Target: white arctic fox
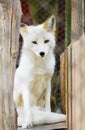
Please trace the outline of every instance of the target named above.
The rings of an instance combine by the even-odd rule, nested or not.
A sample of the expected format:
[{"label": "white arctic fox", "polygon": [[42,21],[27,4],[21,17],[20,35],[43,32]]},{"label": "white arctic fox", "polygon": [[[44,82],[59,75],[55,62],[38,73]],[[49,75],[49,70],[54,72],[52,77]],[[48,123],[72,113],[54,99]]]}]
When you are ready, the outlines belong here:
[{"label": "white arctic fox", "polygon": [[52,15],[49,19],[42,24],[37,26],[28,26],[24,24],[21,24],[20,31],[23,38],[24,43],[22,48],[22,52],[19,65],[15,73],[14,84],[13,98],[15,103],[18,116],[18,126],[22,126],[24,128],[29,128],[35,125],[50,123],[54,123],[58,122],[65,121],[66,118],[65,115],[51,112],[50,102],[51,88],[51,79],[54,72],[55,64],[54,50],[55,44],[55,17],[53,16]]}]

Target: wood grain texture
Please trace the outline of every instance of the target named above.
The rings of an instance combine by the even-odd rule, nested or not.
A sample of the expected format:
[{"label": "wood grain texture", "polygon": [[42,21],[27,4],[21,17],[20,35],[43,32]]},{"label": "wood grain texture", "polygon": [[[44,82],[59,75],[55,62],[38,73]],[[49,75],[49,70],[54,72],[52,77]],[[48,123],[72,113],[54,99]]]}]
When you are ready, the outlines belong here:
[{"label": "wood grain texture", "polygon": [[[1,45],[2,41],[2,26],[0,26],[0,129],[4,130],[3,129],[4,125],[2,115],[3,112],[2,109],[3,107],[4,109],[3,104],[3,99],[2,101],[3,97],[3,92],[1,88],[2,84],[1,80],[2,82],[2,74],[1,76],[2,68],[2,61],[1,60],[2,56],[1,51],[2,53],[2,43]],[[0,25],[1,25],[3,17],[2,18],[3,14],[2,11],[2,7],[0,3]],[[2,108],[1,108],[1,107],[2,107]]]},{"label": "wood grain texture", "polygon": [[76,41],[72,46],[72,115],[71,113],[72,117],[72,129],[75,130],[80,130],[80,122],[79,124],[80,120],[80,88],[81,90],[80,83],[80,74],[79,63],[80,65],[79,60],[80,56],[79,51],[79,41]]},{"label": "wood grain texture", "polygon": [[62,111],[65,115],[66,113],[66,106],[67,102],[66,104],[67,98],[67,53],[66,50],[64,54],[63,52],[62,55],[60,57],[60,74],[61,84],[60,89],[61,87],[61,91],[62,105],[63,103],[62,110]]},{"label": "wood grain texture", "polygon": [[12,1],[13,0],[1,0],[0,3],[0,130],[16,130],[16,116],[14,107],[13,98],[13,80],[15,68],[16,62],[16,57],[18,49],[18,45],[19,31],[20,19],[21,13],[20,6],[20,2],[16,0]]},{"label": "wood grain texture", "polygon": [[71,116],[72,108],[72,45],[70,45],[67,49],[67,119],[68,123],[67,126],[69,129],[70,130],[72,129],[72,114]]},{"label": "wood grain texture", "polygon": [[85,130],[85,34],[81,37],[79,45],[80,47],[79,46],[80,54],[80,59],[79,64],[80,62],[79,66],[80,64],[80,80],[81,78],[80,83],[80,98],[79,96],[80,100],[80,107],[81,119],[80,117],[81,123],[81,128],[80,126],[81,130]]},{"label": "wood grain texture", "polygon": [[67,85],[68,86],[67,93],[68,97],[67,102],[68,100],[67,106],[68,110],[67,113],[68,129],[69,130],[84,130],[85,128],[85,113],[84,115],[85,107],[85,100],[84,102],[85,96],[85,57],[84,59],[85,55],[85,35],[82,35],[79,40],[73,43],[67,48],[68,62],[67,68],[68,72]]},{"label": "wood grain texture", "polygon": [[[67,96],[67,118],[68,130],[84,130],[85,126],[84,124],[83,126],[83,122],[85,122],[85,117],[84,113],[85,107],[83,100],[85,98],[83,94],[82,95],[82,90],[83,92],[85,91],[83,85],[84,87],[84,84],[85,79],[83,78],[84,76],[85,78],[84,71],[85,71],[83,66],[85,66],[85,62],[84,58],[85,54],[84,42],[85,38],[81,36],[84,31],[84,1],[82,0],[71,0],[71,10],[72,14],[71,21],[71,44],[67,49],[67,55],[68,59],[67,66]],[[81,53],[82,51],[83,53],[83,54]],[[83,38],[84,40],[82,40]],[[83,77],[81,76],[83,75]],[[82,81],[83,83],[81,83]]]},{"label": "wood grain texture", "polygon": [[84,25],[83,26],[82,18],[83,20],[82,11],[82,4],[83,6],[82,0],[71,0],[71,41],[72,43],[77,40],[79,40],[79,39],[82,34],[83,29],[82,31],[82,29]]}]

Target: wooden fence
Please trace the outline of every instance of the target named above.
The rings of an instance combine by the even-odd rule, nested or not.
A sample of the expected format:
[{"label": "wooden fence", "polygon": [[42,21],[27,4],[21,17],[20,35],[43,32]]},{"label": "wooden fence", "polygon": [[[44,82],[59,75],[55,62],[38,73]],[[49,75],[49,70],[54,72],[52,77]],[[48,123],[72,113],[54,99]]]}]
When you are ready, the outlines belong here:
[{"label": "wooden fence", "polygon": [[19,33],[20,19],[21,13],[20,2],[17,0],[0,0],[0,130],[16,130],[16,116],[14,107],[13,98],[12,99],[13,95],[12,93],[13,91],[13,80],[15,68],[16,62],[16,58],[18,50],[18,45]]},{"label": "wooden fence", "polygon": [[63,111],[67,113],[67,129],[70,130],[85,130],[85,113],[84,115],[85,107],[85,100],[84,102],[85,94],[85,36],[84,32],[85,28],[85,19],[84,14],[85,16],[85,2],[84,0],[78,1],[80,0],[71,0],[71,5],[72,3],[71,10],[71,44],[66,48],[65,52],[61,54],[60,58],[61,70],[61,87],[63,107]]},{"label": "wooden fence", "polygon": [[[62,96],[63,94],[66,95],[61,97],[63,97],[63,102],[65,107],[67,103],[67,118],[68,130],[85,130],[85,100],[84,102],[85,96],[85,35],[82,35],[80,39],[77,41],[71,44],[61,56],[61,80],[62,78],[61,82],[64,84],[61,84],[63,90],[62,92]],[[66,68],[65,66],[66,64]]]}]

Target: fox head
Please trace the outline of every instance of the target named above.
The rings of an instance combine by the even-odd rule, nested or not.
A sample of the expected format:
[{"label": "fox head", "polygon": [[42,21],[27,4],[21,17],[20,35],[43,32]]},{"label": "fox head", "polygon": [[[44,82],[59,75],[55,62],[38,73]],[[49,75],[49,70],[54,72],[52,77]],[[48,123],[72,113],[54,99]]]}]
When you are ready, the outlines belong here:
[{"label": "fox head", "polygon": [[21,22],[20,28],[20,32],[23,38],[24,43],[23,48],[29,49],[29,51],[32,51],[36,56],[41,57],[41,58],[47,56],[45,55],[49,55],[49,52],[53,50],[55,46],[55,18],[56,17],[52,16],[48,19],[42,24],[35,26],[28,26],[22,23]]}]

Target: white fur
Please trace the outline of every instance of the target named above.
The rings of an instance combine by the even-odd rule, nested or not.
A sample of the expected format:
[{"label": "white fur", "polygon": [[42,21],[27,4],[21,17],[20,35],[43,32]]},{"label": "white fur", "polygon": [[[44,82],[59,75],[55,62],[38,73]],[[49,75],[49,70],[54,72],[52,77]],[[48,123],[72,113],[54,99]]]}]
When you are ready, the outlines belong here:
[{"label": "white fur", "polygon": [[[23,128],[32,127],[32,125],[48,123],[53,123],[63,121],[65,120],[65,116],[63,114],[59,114],[51,113],[50,103],[51,85],[51,78],[53,74],[55,65],[54,51],[55,43],[55,38],[51,31],[49,32],[45,29],[43,29],[43,23],[42,25],[34,26],[26,26],[26,31],[21,30],[21,33],[23,37],[24,42],[21,55],[20,62],[19,66],[15,73],[14,85],[14,89],[13,96],[15,102],[18,115],[18,125],[22,126]],[[21,106],[17,105],[17,101],[20,95],[23,97],[23,106]],[[44,57],[42,57],[40,56],[40,52],[44,52],[45,53]],[[37,44],[33,44],[32,42],[37,40]],[[49,42],[48,43],[44,43],[45,40],[49,40]],[[43,98],[44,96],[44,100]]]}]

